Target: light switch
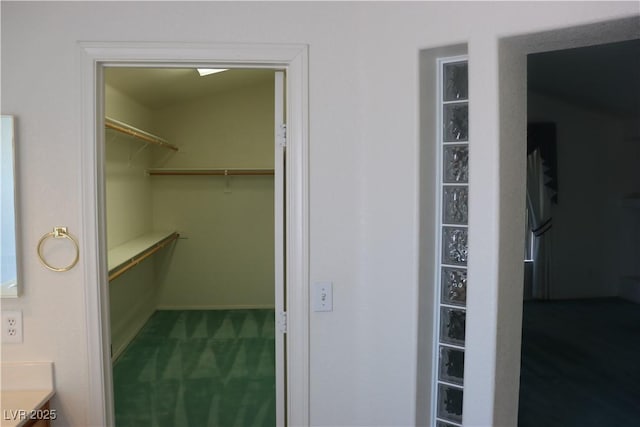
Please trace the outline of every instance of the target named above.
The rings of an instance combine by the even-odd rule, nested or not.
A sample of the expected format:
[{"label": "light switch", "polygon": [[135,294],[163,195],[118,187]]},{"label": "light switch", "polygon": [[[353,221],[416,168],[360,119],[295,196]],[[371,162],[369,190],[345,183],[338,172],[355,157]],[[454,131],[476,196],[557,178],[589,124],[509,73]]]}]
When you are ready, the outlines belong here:
[{"label": "light switch", "polygon": [[333,295],[332,282],[315,282],[313,286],[312,293],[312,304],[314,312],[329,312],[333,310]]}]

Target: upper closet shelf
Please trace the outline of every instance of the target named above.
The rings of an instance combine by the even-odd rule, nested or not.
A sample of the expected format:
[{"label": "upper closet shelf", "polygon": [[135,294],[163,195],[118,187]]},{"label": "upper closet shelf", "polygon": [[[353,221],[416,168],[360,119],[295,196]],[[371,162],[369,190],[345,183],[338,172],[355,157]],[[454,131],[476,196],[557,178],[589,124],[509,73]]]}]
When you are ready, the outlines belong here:
[{"label": "upper closet shelf", "polygon": [[137,138],[145,142],[157,145],[174,151],[178,151],[178,147],[157,136],[139,129],[120,121],[105,116],[105,127]]},{"label": "upper closet shelf", "polygon": [[116,247],[108,251],[108,261],[109,281],[113,280],[159,250],[163,248],[178,238],[180,234],[170,231],[162,232],[150,232]]},{"label": "upper closet shelf", "polygon": [[249,169],[237,168],[226,168],[228,169],[220,168],[157,168],[155,169],[150,169],[147,171],[149,175],[211,175],[218,176],[251,175],[255,176],[260,175],[274,175],[274,169],[253,168]]}]

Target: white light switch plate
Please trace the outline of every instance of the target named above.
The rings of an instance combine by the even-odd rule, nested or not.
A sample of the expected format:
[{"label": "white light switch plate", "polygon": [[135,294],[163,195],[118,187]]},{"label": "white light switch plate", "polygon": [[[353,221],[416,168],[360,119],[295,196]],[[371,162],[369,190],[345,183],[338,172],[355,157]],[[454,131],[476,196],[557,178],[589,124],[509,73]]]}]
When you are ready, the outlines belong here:
[{"label": "white light switch plate", "polygon": [[328,312],[333,311],[333,289],[332,282],[316,282],[313,284],[312,295],[312,306],[314,312]]}]

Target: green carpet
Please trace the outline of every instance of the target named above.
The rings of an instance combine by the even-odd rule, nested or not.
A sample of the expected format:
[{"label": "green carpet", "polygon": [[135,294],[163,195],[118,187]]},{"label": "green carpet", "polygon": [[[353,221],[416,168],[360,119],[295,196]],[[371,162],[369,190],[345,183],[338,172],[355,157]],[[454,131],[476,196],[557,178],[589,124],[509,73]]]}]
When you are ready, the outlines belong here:
[{"label": "green carpet", "polygon": [[193,310],[179,311],[156,311],[141,331],[114,364],[113,371],[116,427],[137,426],[169,427],[192,426],[270,426],[275,426],[275,327],[273,310]]}]

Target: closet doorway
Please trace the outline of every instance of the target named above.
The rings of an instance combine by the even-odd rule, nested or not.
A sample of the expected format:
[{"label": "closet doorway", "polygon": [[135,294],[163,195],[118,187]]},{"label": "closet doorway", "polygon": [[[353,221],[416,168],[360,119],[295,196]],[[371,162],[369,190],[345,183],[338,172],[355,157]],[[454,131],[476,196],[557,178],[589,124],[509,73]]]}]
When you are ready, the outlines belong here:
[{"label": "closet doorway", "polygon": [[104,67],[104,169],[110,337],[115,425],[285,425],[285,408],[285,294],[285,159],[284,72],[267,69],[200,70],[189,68]]}]

